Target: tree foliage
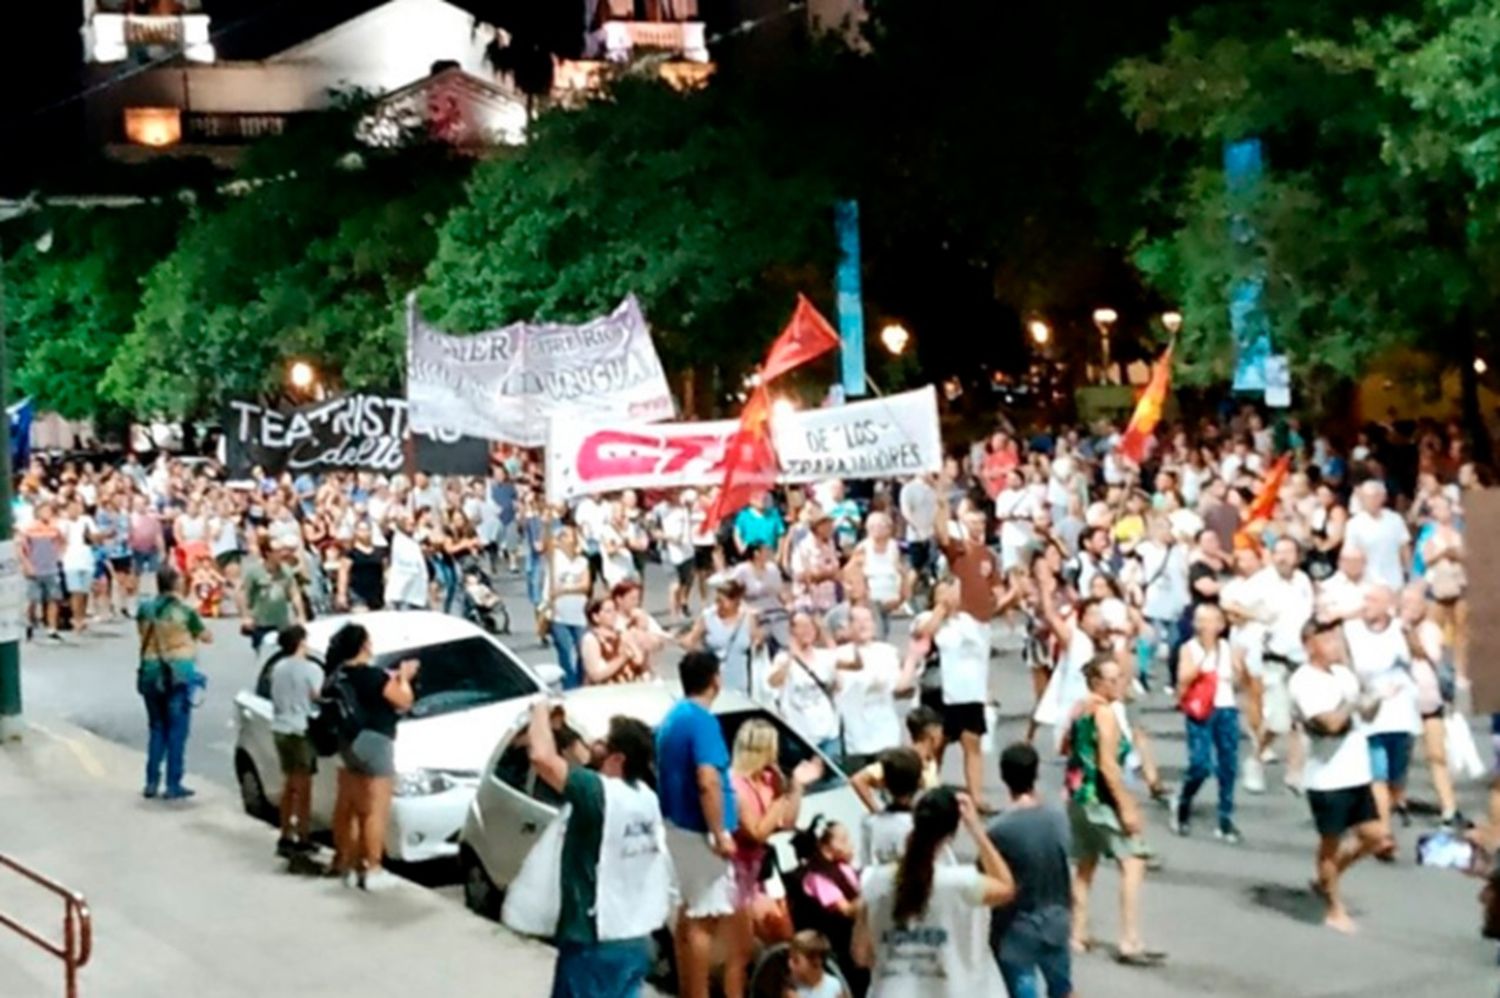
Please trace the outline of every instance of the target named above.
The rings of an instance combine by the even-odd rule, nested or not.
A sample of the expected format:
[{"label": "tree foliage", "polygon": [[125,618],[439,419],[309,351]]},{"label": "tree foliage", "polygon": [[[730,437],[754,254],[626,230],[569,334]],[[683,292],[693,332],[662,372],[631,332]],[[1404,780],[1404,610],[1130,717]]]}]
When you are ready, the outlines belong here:
[{"label": "tree foliage", "polygon": [[179,417],[211,414],[228,399],[278,395],[290,359],[305,359],[319,369],[329,387],[381,391],[399,390],[403,367],[402,301],[418,282],[435,247],[436,229],[461,188],[464,165],[442,151],[420,146],[391,151],[355,149],[348,116],[337,115],[253,149],[235,183],[194,206],[174,248],[146,276],[134,325],[109,367],[104,386],[110,396],[136,413]]},{"label": "tree foliage", "polygon": [[[1476,328],[1494,320],[1497,302],[1495,182],[1500,165],[1500,88],[1495,43],[1500,36],[1490,5],[1454,0],[1396,0],[1374,6],[1349,0],[1316,4],[1277,2],[1206,4],[1175,25],[1160,52],[1120,63],[1110,83],[1138,128],[1168,136],[1179,151],[1181,194],[1139,241],[1135,259],[1150,280],[1183,302],[1188,319],[1182,352],[1190,378],[1224,378],[1233,353],[1228,300],[1235,280],[1261,274],[1273,341],[1307,383],[1355,377],[1395,344],[1435,349],[1468,368]],[[1263,181],[1244,191],[1230,191],[1221,161],[1224,144],[1251,136],[1263,139],[1268,166]]]},{"label": "tree foliage", "polygon": [[834,187],[821,162],[820,141],[808,120],[766,112],[772,98],[725,86],[683,94],[658,83],[627,78],[607,97],[574,110],[555,110],[540,116],[525,149],[484,162],[470,180],[467,201],[451,213],[441,233],[423,304],[433,319],[454,330],[473,331],[523,319],[578,321],[609,310],[629,292],[640,297],[668,369],[719,362],[730,369],[755,359],[792,306],[795,292],[825,282],[831,252]]}]

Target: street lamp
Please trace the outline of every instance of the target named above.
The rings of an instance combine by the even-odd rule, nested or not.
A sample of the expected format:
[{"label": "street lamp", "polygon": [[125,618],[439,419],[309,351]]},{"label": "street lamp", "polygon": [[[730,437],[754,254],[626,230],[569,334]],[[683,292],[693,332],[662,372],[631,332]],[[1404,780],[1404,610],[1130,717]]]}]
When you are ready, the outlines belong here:
[{"label": "street lamp", "polygon": [[910,342],[911,336],[907,329],[899,323],[892,323],[887,325],[881,330],[880,337],[883,346],[894,356],[902,355]]},{"label": "street lamp", "polygon": [[1473,368],[1476,374],[1483,375],[1488,371],[1488,363],[1482,358],[1476,358],[1473,363]]},{"label": "street lamp", "polygon": [[1093,320],[1101,335],[1102,359],[1102,380],[1108,384],[1111,365],[1110,336],[1111,327],[1118,321],[1119,316],[1115,309],[1108,307],[1101,307],[1095,309],[1092,315]]},{"label": "street lamp", "polygon": [[288,372],[288,378],[291,386],[299,392],[306,393],[314,386],[317,380],[317,374],[312,365],[306,361],[298,360],[291,365]]},{"label": "street lamp", "polygon": [[1170,335],[1175,336],[1181,328],[1183,323],[1183,316],[1181,312],[1176,310],[1170,310],[1163,313],[1161,317],[1161,322],[1163,326]]},{"label": "street lamp", "polygon": [[1032,319],[1028,324],[1028,330],[1032,339],[1037,347],[1044,347],[1049,343],[1052,332],[1049,325],[1042,319]]}]

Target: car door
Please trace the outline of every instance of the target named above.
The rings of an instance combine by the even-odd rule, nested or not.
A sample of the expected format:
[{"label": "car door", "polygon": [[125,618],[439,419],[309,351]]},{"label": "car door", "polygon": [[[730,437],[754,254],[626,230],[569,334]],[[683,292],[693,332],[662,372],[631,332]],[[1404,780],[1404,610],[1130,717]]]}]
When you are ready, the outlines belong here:
[{"label": "car door", "polygon": [[480,857],[492,882],[502,890],[512,881],[544,828],[556,818],[561,804],[560,796],[537,777],[530,763],[525,728],[523,723],[510,735],[505,747],[496,754],[495,763],[485,775],[485,785],[476,796],[476,804],[484,832],[482,841],[468,843]]},{"label": "car door", "polygon": [[273,804],[281,798],[282,776],[271,727],[273,710],[270,695],[270,672],[275,662],[274,658],[261,669],[254,688],[237,693],[234,701],[238,729],[237,748],[245,753],[253,765],[267,799]]}]

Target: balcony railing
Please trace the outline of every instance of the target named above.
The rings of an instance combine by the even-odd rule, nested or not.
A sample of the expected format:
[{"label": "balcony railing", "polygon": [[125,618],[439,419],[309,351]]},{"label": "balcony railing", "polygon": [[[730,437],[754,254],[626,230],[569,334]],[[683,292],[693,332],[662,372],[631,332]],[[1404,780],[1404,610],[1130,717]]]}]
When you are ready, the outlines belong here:
[{"label": "balcony railing", "polygon": [[185,142],[237,144],[254,142],[259,139],[283,134],[287,124],[287,116],[280,114],[200,112],[188,112],[183,115],[183,138]]},{"label": "balcony railing", "polygon": [[606,57],[613,61],[627,61],[637,48],[665,51],[678,54],[689,61],[707,62],[709,57],[706,45],[705,24],[697,21],[634,21],[612,20],[603,22],[601,29]]},{"label": "balcony railing", "polygon": [[181,19],[174,16],[132,16],[125,18],[125,41],[128,46],[155,46],[180,47],[184,40],[184,27]]}]

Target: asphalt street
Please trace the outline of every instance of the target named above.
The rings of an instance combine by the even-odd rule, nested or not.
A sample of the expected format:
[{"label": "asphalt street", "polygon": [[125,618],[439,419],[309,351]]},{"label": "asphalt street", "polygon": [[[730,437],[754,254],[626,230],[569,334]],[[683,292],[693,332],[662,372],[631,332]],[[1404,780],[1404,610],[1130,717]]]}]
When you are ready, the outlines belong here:
[{"label": "asphalt street", "polygon": [[[1372,996],[1415,992],[1433,998],[1463,998],[1496,993],[1495,946],[1479,938],[1478,883],[1454,873],[1413,867],[1414,841],[1434,820],[1418,814],[1412,828],[1399,830],[1401,861],[1389,866],[1365,862],[1350,871],[1345,890],[1361,933],[1347,939],[1320,927],[1320,908],[1308,890],[1314,834],[1305,802],[1280,789],[1280,771],[1273,766],[1267,781],[1277,791],[1256,797],[1239,792],[1237,820],[1246,838],[1239,847],[1219,843],[1210,836],[1215,788],[1210,781],[1198,798],[1196,836],[1183,841],[1168,834],[1163,810],[1150,813],[1148,834],[1163,860],[1163,869],[1150,875],[1143,895],[1147,942],[1171,954],[1166,967],[1150,971],[1118,969],[1104,953],[1078,960],[1079,992],[1147,996],[1227,995]],[[131,622],[118,620],[55,645],[38,640],[23,649],[23,678],[27,712],[38,724],[58,716],[124,746],[145,750],[145,712],[133,687],[137,650]],[[193,720],[188,766],[192,778],[233,788],[234,695],[253,680],[258,663],[233,621],[218,621],[201,665],[211,680]],[[1022,733],[1031,702],[1030,682],[1014,653],[1001,653],[993,662],[1002,718],[986,768],[990,799],[1003,802],[994,757],[1002,746]],[[1135,705],[1135,723],[1150,729],[1165,778],[1178,783],[1186,760],[1182,719],[1158,696]],[[1094,936],[1105,943],[1115,938],[1116,879],[1104,871],[1094,888]],[[450,870],[440,868],[407,872],[461,904]],[[515,622],[526,633],[531,618],[516,577],[502,585]],[[527,662],[550,662],[552,653],[524,632],[513,637],[512,648]],[[665,606],[665,579],[653,564],[647,606],[660,612]],[[1413,766],[1412,798],[1432,800],[1420,754]],[[1481,785],[1463,787],[1465,811],[1482,815],[1485,797]],[[1044,777],[1050,790],[1060,785],[1061,760],[1049,759]],[[957,752],[951,752],[944,775],[960,780]]]}]

